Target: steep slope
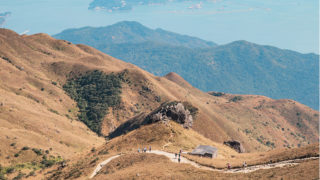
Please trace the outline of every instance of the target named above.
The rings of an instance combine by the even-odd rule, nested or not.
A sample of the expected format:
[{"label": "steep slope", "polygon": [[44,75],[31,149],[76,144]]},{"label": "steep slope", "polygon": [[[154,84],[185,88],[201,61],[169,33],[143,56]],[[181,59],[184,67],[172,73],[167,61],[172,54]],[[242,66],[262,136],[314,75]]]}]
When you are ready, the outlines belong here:
[{"label": "steep slope", "polygon": [[136,65],[158,76],[162,76],[170,72],[174,72],[180,75],[195,87],[205,91],[218,91],[237,94],[253,94],[262,95],[277,99],[292,99],[300,102],[314,109],[319,109],[318,73],[319,71],[319,56],[314,54],[302,54],[292,51],[284,50],[269,46],[264,46],[244,41],[238,41],[228,44],[220,46],[208,46],[205,42],[192,40],[179,40],[178,36],[165,35],[158,30],[153,31],[139,24],[131,22],[120,22],[120,23],[102,28],[87,28],[67,30],[53,37],[67,40],[76,43],[83,43],[94,47],[112,56]]},{"label": "steep slope", "polygon": [[[1,71],[1,89],[5,94],[13,94],[11,99],[3,97],[5,110],[1,117],[5,123],[1,126],[7,129],[6,134],[16,132],[11,127],[18,124],[23,131],[29,126],[22,126],[20,119],[12,121],[13,117],[18,115],[30,122],[31,129],[40,130],[45,138],[57,138],[56,142],[61,145],[59,136],[47,135],[51,132],[57,134],[55,128],[45,124],[39,129],[36,121],[43,124],[43,117],[37,113],[37,118],[30,117],[30,113],[16,113],[19,111],[10,111],[10,104],[21,101],[15,100],[15,96],[28,99],[26,103],[17,103],[23,109],[29,109],[38,113],[42,112],[46,115],[51,114],[65,123],[71,123],[65,114],[73,119],[77,119],[79,104],[73,101],[63,92],[62,87],[68,80],[81,77],[88,72],[98,70],[106,74],[115,73],[125,73],[126,80],[121,83],[121,103],[113,107],[109,106],[107,114],[101,121],[101,135],[108,135],[126,121],[142,113],[148,114],[160,106],[163,102],[172,101],[188,102],[199,110],[193,123],[193,130],[216,142],[222,143],[227,140],[239,140],[244,146],[247,151],[260,151],[287,146],[301,146],[318,141],[318,119],[319,113],[297,102],[290,100],[273,100],[267,97],[250,95],[242,96],[226,94],[218,97],[210,95],[188,85],[181,85],[182,78],[157,77],[132,65],[106,55],[92,48],[82,45],[74,45],[66,41],[54,39],[44,34],[40,34],[29,36],[21,36],[9,30],[1,29],[0,40],[1,44],[0,53],[2,66]],[[75,135],[81,132],[70,132],[72,128],[61,124],[61,131]],[[25,78],[25,85],[16,79]],[[73,120],[79,126],[84,127],[82,123]],[[78,142],[70,140],[71,145]],[[94,138],[94,134],[85,129]],[[39,106],[42,111],[35,109]],[[79,139],[85,140],[91,137]],[[102,142],[97,140],[92,142]]]},{"label": "steep slope", "polygon": [[[47,149],[52,148],[54,152],[67,157],[81,151],[86,148],[101,144],[104,140],[88,130],[88,128],[78,121],[74,121],[77,111],[74,102],[67,96],[58,83],[58,79],[44,73],[46,70],[39,65],[56,58],[61,60],[63,57],[55,53],[49,56],[45,45],[34,40],[32,36],[28,37],[23,37],[9,30],[0,29],[0,41],[1,45],[0,52],[0,95],[1,145],[0,144],[2,157],[11,154],[9,145],[15,142],[16,146],[12,149],[20,149],[25,146]],[[39,40],[48,42],[54,40],[48,36],[38,35]],[[3,158],[0,160],[9,161]]]}]

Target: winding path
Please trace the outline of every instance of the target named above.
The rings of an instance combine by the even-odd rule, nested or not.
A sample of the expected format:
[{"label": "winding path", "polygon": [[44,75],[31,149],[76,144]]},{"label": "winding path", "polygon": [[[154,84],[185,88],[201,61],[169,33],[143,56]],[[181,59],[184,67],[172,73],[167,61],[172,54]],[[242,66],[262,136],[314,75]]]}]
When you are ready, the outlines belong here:
[{"label": "winding path", "polygon": [[98,165],[91,175],[90,178],[90,179],[94,177],[102,168],[104,166],[112,160],[116,158],[120,157],[120,155],[116,155],[114,156],[113,156],[102,162],[98,164]]},{"label": "winding path", "polygon": [[[264,169],[269,169],[278,167],[291,166],[296,165],[304,161],[308,160],[319,159],[319,157],[313,157],[300,159],[296,159],[267,164],[258,165],[250,166],[244,168],[240,168],[228,169],[229,170],[223,169],[218,169],[201,165],[195,162],[181,156],[181,160],[180,163],[186,163],[198,168],[205,170],[220,172],[229,173],[249,173],[257,170]],[[96,168],[93,172],[90,177],[90,179],[94,177],[102,168],[104,166],[112,160],[122,155],[115,155],[102,162],[98,164]],[[175,158],[175,154],[166,152],[164,151],[157,150],[153,150],[150,152],[146,152],[159,155],[163,155],[167,157],[173,162],[179,163],[177,158]]]}]

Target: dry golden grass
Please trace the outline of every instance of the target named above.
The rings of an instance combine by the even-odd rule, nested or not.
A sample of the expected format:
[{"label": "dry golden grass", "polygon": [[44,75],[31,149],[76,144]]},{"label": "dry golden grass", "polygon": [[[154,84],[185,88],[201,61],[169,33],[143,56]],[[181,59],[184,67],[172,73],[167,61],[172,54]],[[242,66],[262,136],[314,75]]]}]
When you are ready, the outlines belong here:
[{"label": "dry golden grass", "polygon": [[[227,95],[220,97],[214,97],[191,86],[175,73],[164,77],[157,77],[135,66],[113,58],[94,49],[83,45],[74,45],[62,40],[56,40],[48,35],[42,34],[27,36],[21,36],[9,30],[0,29],[0,104],[0,163],[5,166],[17,162],[4,157],[11,156],[24,146],[46,149],[51,148],[54,155],[61,155],[66,159],[81,157],[93,147],[97,147],[104,143],[104,139],[95,135],[82,123],[76,120],[77,110],[76,103],[67,96],[62,88],[68,75],[75,76],[89,70],[98,69],[107,73],[120,72],[127,68],[131,84],[124,84],[121,108],[109,111],[111,112],[104,118],[102,130],[106,135],[128,119],[142,112],[148,113],[165,101],[187,101],[200,110],[193,127],[197,134],[191,130],[181,130],[173,124],[171,128],[160,128],[156,125],[143,127],[141,131],[131,132],[124,136],[111,141],[105,147],[109,148],[110,154],[122,151],[134,151],[139,147],[150,145],[156,148],[162,148],[165,144],[165,150],[174,152],[182,148],[188,151],[200,144],[209,144],[219,148],[219,158],[226,158],[237,155],[234,151],[220,144],[224,141],[232,139],[240,141],[248,152],[266,151],[274,148],[266,142],[274,143],[275,148],[280,148],[284,146],[296,147],[318,142],[319,113],[297,102],[289,100],[273,100],[267,97],[250,95],[242,96],[243,100],[236,102],[229,102],[235,95]],[[151,89],[150,93],[140,93],[143,85]],[[161,97],[161,103],[155,100],[156,95]],[[21,161],[30,161],[29,157],[25,156]],[[9,147],[11,143],[16,143],[15,148]],[[302,127],[297,126],[298,122]]]},{"label": "dry golden grass", "polygon": [[[177,123],[172,122],[168,125],[158,123],[147,125],[126,134],[110,140],[107,144],[96,149],[97,151],[84,154],[72,160],[65,169],[55,171],[46,177],[54,177],[58,179],[63,179],[79,177],[84,178],[90,175],[98,164],[112,156],[120,153],[123,154],[119,160],[112,160],[116,162],[121,161],[119,167],[110,168],[108,164],[107,168],[109,173],[107,178],[111,178],[118,177],[123,179],[135,176],[134,172],[140,172],[133,167],[136,163],[139,168],[143,163],[149,170],[145,173],[143,167],[141,173],[146,174],[140,178],[157,178],[164,179],[170,177],[181,179],[188,177],[192,179],[196,177],[200,174],[201,179],[210,179],[212,172],[208,172],[188,166],[179,166],[179,172],[171,171],[167,172],[167,167],[171,170],[176,168],[176,164],[171,164],[162,160],[155,160],[156,155],[151,156],[151,160],[144,160],[149,157],[145,156],[137,155],[138,148],[148,147],[151,145],[152,149],[156,149],[174,153],[181,149],[189,152],[199,144],[211,145],[218,148],[218,157],[213,159],[207,158],[200,158],[196,156],[182,154],[187,158],[205,166],[213,166],[217,168],[226,168],[226,163],[230,162],[233,167],[240,167],[245,160],[248,165],[264,164],[271,161],[275,162],[304,157],[317,156],[319,153],[318,145],[316,144],[301,148],[273,150],[268,152],[239,154],[227,146],[212,141],[208,139],[191,129],[185,129]],[[236,176],[222,174],[217,177],[223,178],[231,178]],[[182,172],[189,172],[188,176],[184,176]],[[254,176],[266,176],[262,174],[254,174]],[[268,170],[262,173],[270,174]],[[244,178],[251,177],[245,174]],[[151,163],[156,162],[156,165]],[[163,174],[165,170],[166,174]],[[115,174],[109,176],[109,174]]]},{"label": "dry golden grass", "polygon": [[[185,151],[190,151],[198,145],[201,144],[208,144],[219,148],[219,158],[228,157],[232,154],[237,154],[235,151],[227,146],[213,142],[191,129],[185,129],[180,125],[172,121],[168,126],[162,123],[158,123],[147,125],[123,135],[110,140],[105,145],[98,148],[93,152],[84,153],[74,158],[69,162],[67,167],[60,171],[60,170],[53,172],[46,176],[47,178],[51,177],[55,177],[58,179],[64,179],[72,177],[84,177],[90,175],[98,163],[103,161],[112,156],[120,153],[125,154],[137,153],[138,148],[142,149],[142,148],[151,146],[154,149],[167,151],[172,153],[177,152],[181,149]],[[81,174],[77,173],[81,172]]]},{"label": "dry golden grass", "polygon": [[[13,134],[12,126],[20,122],[19,130],[33,138],[28,140],[27,136],[19,135],[27,144],[32,143],[37,137],[37,144],[48,144],[48,139],[54,139],[58,137],[68,137],[86,132],[86,128],[80,123],[73,121],[74,126],[68,125],[70,120],[64,116],[66,114],[75,119],[77,109],[75,103],[60,89],[70,72],[75,75],[94,69],[99,69],[107,73],[123,71],[128,68],[131,85],[125,83],[122,95],[123,102],[120,108],[110,112],[103,122],[102,130],[106,135],[123,122],[141,112],[149,112],[162,102],[170,100],[188,101],[200,110],[194,125],[193,129],[213,141],[221,143],[227,140],[233,139],[241,141],[247,151],[263,151],[272,149],[272,146],[266,146],[267,141],[273,142],[276,147],[304,145],[317,141],[319,113],[294,101],[286,100],[274,100],[260,96],[242,96],[243,100],[236,102],[228,102],[232,95],[226,95],[222,97],[214,97],[191,86],[178,75],[173,73],[163,78],[154,76],[142,70],[135,66],[113,58],[85,45],[74,45],[62,40],[56,40],[45,34],[40,34],[28,36],[21,36],[9,30],[0,29],[0,40],[2,44],[0,50],[0,56],[11,59],[11,63],[1,59],[0,84],[1,93],[7,96],[0,96],[0,101],[4,103],[5,107],[0,107],[3,112],[0,116],[1,122],[6,129],[4,134]],[[58,131],[63,134],[73,128],[75,133],[71,133],[67,136],[56,136],[55,127],[42,127],[41,122],[50,122],[58,124]],[[86,138],[73,139],[61,144],[58,138],[53,142],[59,151],[66,152],[61,149],[71,149],[64,146],[73,142],[81,142]],[[151,89],[151,93],[139,94],[143,85]],[[100,143],[103,141],[91,139],[83,143],[94,142]],[[302,129],[295,126],[298,121],[303,125]],[[155,96],[161,96],[161,102],[155,101]],[[262,144],[256,139],[263,135]],[[60,115],[53,114],[52,110],[57,111]],[[57,86],[52,85],[52,81],[57,82]],[[93,134],[86,137],[94,137]],[[70,114],[68,109],[73,110]],[[80,149],[88,146],[84,145]]]},{"label": "dry golden grass", "polygon": [[216,158],[210,159],[212,158],[202,158],[197,156],[187,155],[183,155],[183,156],[200,164],[211,167],[220,168],[226,168],[226,163],[230,163],[232,167],[242,167],[244,161],[248,166],[253,165],[266,164],[270,162],[278,162],[287,160],[298,159],[308,157],[319,157],[319,143],[310,145],[301,148],[285,149],[279,149],[266,152],[253,153],[231,154],[223,157],[219,156]]},{"label": "dry golden grass", "polygon": [[149,125],[143,126],[140,128],[123,135],[110,140],[102,149],[107,149],[112,152],[123,153],[128,153],[135,152],[139,149],[150,146],[154,149],[161,150],[174,153],[178,152],[180,149],[186,152],[190,152],[196,147],[201,144],[204,145],[209,145],[217,147],[219,149],[219,153],[218,157],[224,158],[225,157],[230,157],[231,155],[235,155],[239,154],[229,147],[219,143],[214,142],[191,129],[184,129],[181,125],[174,122],[170,122],[169,124],[164,124],[160,122]]},{"label": "dry golden grass", "polygon": [[113,160],[103,168],[100,172],[94,179],[297,179],[295,180],[315,179],[319,178],[318,170],[319,166],[319,160],[313,160],[307,161],[295,166],[262,170],[255,171],[250,173],[226,173],[207,171],[199,169],[187,164],[182,164],[174,163],[164,156],[149,154],[128,154]]}]

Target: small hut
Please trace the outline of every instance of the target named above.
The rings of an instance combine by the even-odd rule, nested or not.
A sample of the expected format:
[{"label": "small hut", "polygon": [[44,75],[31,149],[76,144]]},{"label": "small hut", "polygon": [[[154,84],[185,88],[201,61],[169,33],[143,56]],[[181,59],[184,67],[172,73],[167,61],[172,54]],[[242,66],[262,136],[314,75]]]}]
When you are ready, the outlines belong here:
[{"label": "small hut", "polygon": [[203,157],[208,157],[212,158],[217,157],[218,151],[218,149],[214,147],[205,145],[199,145],[198,147],[193,150],[190,154],[195,155],[197,155]]}]

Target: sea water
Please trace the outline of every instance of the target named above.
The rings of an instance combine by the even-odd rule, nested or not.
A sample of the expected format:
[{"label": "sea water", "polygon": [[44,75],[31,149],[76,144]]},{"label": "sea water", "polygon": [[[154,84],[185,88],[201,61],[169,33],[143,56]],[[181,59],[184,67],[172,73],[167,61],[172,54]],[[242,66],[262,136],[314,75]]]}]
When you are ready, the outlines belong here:
[{"label": "sea water", "polygon": [[159,28],[183,34],[191,35],[222,44],[237,40],[247,40],[255,43],[272,45],[302,52],[318,52],[318,46],[319,16],[318,18],[319,2],[315,0],[306,1],[302,0],[281,0],[283,1],[273,0],[264,1],[256,0],[192,0],[181,3],[175,2],[159,5],[146,5],[134,6],[132,10],[128,11],[116,11],[112,12],[92,10],[88,9],[89,5],[92,0],[0,0],[0,12],[12,12],[2,27],[14,30],[21,34],[47,33],[53,35],[58,33],[65,29],[92,26],[96,27],[109,25],[124,20],[137,21],[151,28]]}]

